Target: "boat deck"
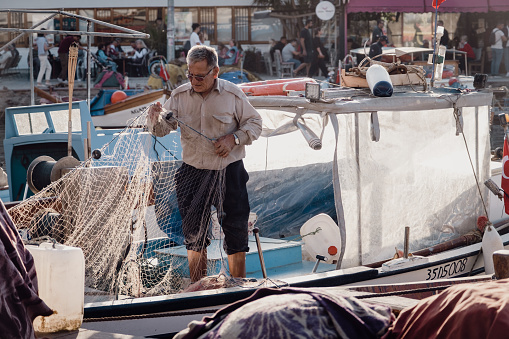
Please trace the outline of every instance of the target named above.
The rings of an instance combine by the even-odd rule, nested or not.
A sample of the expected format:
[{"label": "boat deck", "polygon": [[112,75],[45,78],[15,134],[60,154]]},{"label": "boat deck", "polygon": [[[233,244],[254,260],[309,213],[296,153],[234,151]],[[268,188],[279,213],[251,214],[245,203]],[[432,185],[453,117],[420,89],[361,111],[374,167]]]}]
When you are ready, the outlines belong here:
[{"label": "boat deck", "polygon": [[[264,260],[266,267],[268,276],[278,280],[293,276],[300,275],[311,274],[313,268],[316,263],[308,261],[302,261],[302,255],[301,242],[292,241],[260,237]],[[216,239],[211,239],[211,245],[207,248],[208,264],[208,275],[217,275],[223,270],[223,266],[227,269],[227,256],[222,246],[224,240]],[[154,251],[155,256],[162,262],[170,261],[175,262],[184,267],[184,276],[189,277],[189,272],[187,264],[187,251],[184,245],[174,247],[159,249]],[[246,270],[248,278],[255,278],[259,279],[263,278],[260,261],[254,236],[249,236],[249,251],[246,255]],[[320,263],[316,272],[323,272],[335,269],[335,265]]]}]

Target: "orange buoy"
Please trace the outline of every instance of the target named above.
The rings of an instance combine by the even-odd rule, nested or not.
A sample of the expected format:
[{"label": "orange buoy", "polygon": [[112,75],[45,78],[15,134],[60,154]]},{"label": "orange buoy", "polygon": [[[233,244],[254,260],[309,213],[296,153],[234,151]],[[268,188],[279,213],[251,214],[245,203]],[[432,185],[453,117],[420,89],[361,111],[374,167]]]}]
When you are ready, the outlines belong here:
[{"label": "orange buoy", "polygon": [[286,95],[290,91],[304,91],[305,89],[306,83],[316,83],[315,79],[309,78],[293,78],[289,79],[282,79],[262,81],[247,83],[242,84],[238,85],[241,90],[248,95],[255,96],[280,95]]},{"label": "orange buoy", "polygon": [[127,98],[127,94],[123,91],[119,90],[113,93],[110,100],[111,103],[114,104],[126,99]]}]

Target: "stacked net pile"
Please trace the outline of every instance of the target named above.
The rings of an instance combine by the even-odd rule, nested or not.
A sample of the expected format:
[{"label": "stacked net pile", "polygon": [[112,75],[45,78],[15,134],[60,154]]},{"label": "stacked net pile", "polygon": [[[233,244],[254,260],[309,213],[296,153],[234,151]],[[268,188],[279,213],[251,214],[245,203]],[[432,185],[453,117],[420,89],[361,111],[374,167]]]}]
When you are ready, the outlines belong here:
[{"label": "stacked net pile", "polygon": [[[89,159],[35,195],[9,210],[14,223],[29,242],[36,243],[49,239],[65,245],[82,248],[85,258],[85,280],[87,301],[169,294],[182,291],[191,283],[183,235],[176,191],[175,176],[182,164],[178,132],[172,132],[169,138],[156,138],[144,130],[128,127],[111,142],[102,147],[100,157]],[[183,191],[191,189],[199,192],[194,200],[189,201],[186,217],[190,223],[211,225],[211,215],[221,214],[221,197],[223,190],[224,170],[210,172],[205,180],[198,182],[192,179],[180,186]],[[205,234],[195,241],[205,243],[211,239],[212,244],[207,251],[217,251],[217,260],[209,260],[208,274],[217,274],[224,270],[226,256],[222,250],[223,243],[221,232],[216,229],[215,235]],[[197,143],[203,143],[204,147],[198,148],[206,152],[213,150],[210,140],[197,136]],[[205,211],[199,208],[204,201],[213,202],[213,208]],[[146,114],[143,114],[133,126],[145,125]],[[220,217],[214,224],[220,224]]]}]

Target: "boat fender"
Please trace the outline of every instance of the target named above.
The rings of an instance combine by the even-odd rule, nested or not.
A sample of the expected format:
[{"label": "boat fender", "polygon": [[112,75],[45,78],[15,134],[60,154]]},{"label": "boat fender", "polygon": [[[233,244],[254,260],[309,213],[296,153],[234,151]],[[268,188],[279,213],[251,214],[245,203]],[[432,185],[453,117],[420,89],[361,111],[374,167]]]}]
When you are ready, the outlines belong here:
[{"label": "boat fender", "polygon": [[496,251],[504,249],[503,242],[500,236],[494,227],[490,224],[488,224],[485,229],[482,241],[482,247],[485,273],[491,276],[494,272],[493,253]]},{"label": "boat fender", "polygon": [[380,97],[388,97],[392,96],[393,92],[393,87],[392,82],[389,75],[387,71],[383,66],[376,64],[371,65],[366,73],[366,78],[369,87],[373,95]]}]

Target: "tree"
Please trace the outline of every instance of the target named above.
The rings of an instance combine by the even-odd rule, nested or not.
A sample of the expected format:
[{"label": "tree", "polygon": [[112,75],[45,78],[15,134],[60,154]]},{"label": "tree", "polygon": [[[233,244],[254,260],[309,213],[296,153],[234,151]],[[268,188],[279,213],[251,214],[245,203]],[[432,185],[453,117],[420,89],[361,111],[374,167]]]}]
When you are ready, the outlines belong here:
[{"label": "tree", "polygon": [[[315,14],[315,9],[320,0],[253,0],[253,4],[266,7],[271,10],[270,17],[279,18],[284,29],[285,33],[288,37],[298,38],[303,27],[306,19],[313,19],[313,27],[320,27],[322,23]],[[336,26],[338,30],[338,41],[334,42],[337,48],[335,54],[341,56],[345,53],[344,48],[345,34],[343,22],[345,7],[348,0],[328,0],[336,6]]]},{"label": "tree", "polygon": [[310,18],[314,20],[315,28],[318,21],[318,19],[315,14],[315,7],[321,0],[305,0],[301,1],[295,0],[253,0],[253,4],[270,8],[271,10],[270,17],[279,18],[287,36],[291,37],[298,38],[300,32],[304,26],[305,20]]}]

